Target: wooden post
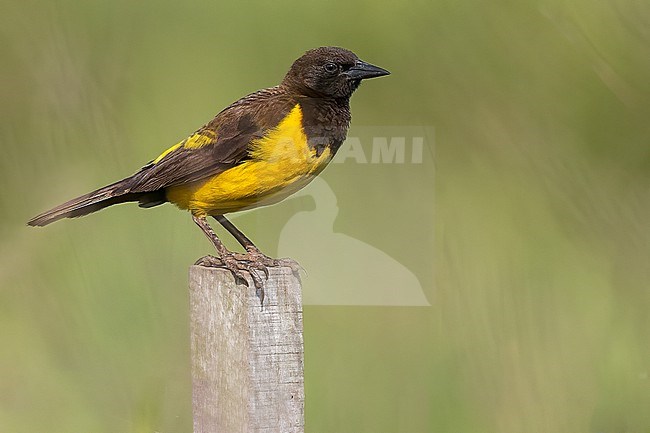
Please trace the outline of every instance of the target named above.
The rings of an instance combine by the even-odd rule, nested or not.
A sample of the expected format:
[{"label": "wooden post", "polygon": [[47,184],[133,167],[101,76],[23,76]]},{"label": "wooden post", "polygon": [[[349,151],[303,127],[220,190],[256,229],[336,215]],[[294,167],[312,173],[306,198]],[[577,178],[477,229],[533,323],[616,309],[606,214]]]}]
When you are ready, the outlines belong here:
[{"label": "wooden post", "polygon": [[191,343],[194,433],[304,433],[303,325],[300,281],[289,268],[269,268],[269,278],[265,282],[265,298],[262,309],[251,280],[248,287],[236,283],[230,271],[224,269],[192,266],[190,272]]}]

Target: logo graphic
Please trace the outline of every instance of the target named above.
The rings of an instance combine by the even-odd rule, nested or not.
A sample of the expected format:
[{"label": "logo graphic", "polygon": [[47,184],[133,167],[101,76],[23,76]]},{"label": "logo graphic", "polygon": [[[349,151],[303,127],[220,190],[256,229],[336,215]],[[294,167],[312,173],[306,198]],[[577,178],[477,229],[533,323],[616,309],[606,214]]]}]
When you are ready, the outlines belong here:
[{"label": "logo graphic", "polygon": [[307,271],[307,276],[303,280],[303,303],[309,305],[429,306],[418,278],[406,267],[381,250],[345,234],[334,232],[333,225],[338,213],[336,196],[327,183],[321,178],[315,178],[308,187],[296,194],[297,197],[307,195],[313,197],[315,209],[307,211],[300,211],[290,218],[281,231],[278,248],[279,257],[290,256],[297,260]]}]

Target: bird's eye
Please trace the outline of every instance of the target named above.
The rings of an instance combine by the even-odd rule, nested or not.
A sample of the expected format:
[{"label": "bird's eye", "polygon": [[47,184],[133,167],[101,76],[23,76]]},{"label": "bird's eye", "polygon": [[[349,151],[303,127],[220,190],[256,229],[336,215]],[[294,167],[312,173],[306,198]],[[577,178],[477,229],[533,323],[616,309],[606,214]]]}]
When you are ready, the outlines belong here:
[{"label": "bird's eye", "polygon": [[324,68],[326,72],[331,73],[338,71],[338,65],[332,62],[327,62],[329,63],[325,63]]}]

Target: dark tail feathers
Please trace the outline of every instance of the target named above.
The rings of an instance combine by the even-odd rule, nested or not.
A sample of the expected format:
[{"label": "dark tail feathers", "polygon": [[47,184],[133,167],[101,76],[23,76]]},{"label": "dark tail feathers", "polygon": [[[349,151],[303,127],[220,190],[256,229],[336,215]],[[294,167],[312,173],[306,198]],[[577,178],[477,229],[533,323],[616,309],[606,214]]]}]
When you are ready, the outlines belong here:
[{"label": "dark tail feathers", "polygon": [[31,219],[27,224],[31,226],[43,226],[59,220],[63,218],[72,218],[86,215],[97,211],[112,205],[127,202],[138,201],[140,207],[152,207],[166,202],[164,190],[160,190],[149,192],[140,192],[134,193],[130,192],[127,186],[131,179],[127,178],[71,200],[41,214]]}]

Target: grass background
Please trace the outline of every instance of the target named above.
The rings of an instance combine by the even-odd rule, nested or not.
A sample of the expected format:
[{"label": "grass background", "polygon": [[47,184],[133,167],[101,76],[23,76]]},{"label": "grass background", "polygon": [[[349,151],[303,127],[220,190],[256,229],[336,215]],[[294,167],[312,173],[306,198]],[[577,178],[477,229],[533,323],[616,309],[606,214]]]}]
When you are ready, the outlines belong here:
[{"label": "grass background", "polygon": [[[323,173],[337,196],[340,211],[333,228],[383,250],[417,274],[432,305],[428,308],[305,307],[307,432],[475,432],[479,433],[564,432],[650,432],[650,317],[649,267],[650,5],[640,0],[411,1],[251,2],[81,0],[0,0],[0,145],[0,432],[190,432],[191,425],[186,269],[210,247],[190,219],[169,206],[147,211],[124,205],[83,219],[58,223],[44,230],[28,229],[25,220],[50,206],[127,175],[209,119],[217,110],[248,92],[278,83],[291,61],[308,48],[328,44],[345,46],[394,74],[363,85],[352,100],[354,125],[424,125],[436,128],[435,158],[419,166],[339,164]],[[269,253],[277,247],[272,228],[280,227],[294,208],[285,203],[241,218],[242,227]],[[333,269],[331,284],[343,285]]]}]

